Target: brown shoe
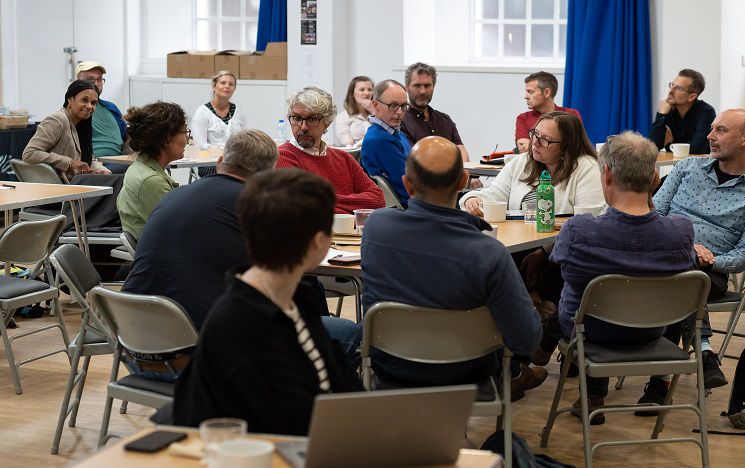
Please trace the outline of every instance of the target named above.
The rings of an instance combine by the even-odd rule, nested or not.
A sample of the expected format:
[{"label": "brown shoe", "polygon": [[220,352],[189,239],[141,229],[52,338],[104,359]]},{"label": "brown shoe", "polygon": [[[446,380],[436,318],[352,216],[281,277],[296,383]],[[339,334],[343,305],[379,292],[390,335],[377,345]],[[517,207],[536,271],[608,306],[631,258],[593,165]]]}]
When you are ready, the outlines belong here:
[{"label": "brown shoe", "polygon": [[549,301],[543,300],[536,306],[536,310],[537,310],[541,318],[541,322],[544,323],[548,320],[549,317],[556,314],[557,310],[556,305]]},{"label": "brown shoe", "polygon": [[[604,398],[594,398],[588,397],[588,413],[594,410],[604,406]],[[604,424],[605,420],[605,413],[600,413],[593,416],[590,421],[590,425],[600,425]],[[581,420],[582,416],[581,409],[580,399],[577,399],[574,403],[571,412],[573,415]]]},{"label": "brown shoe", "polygon": [[514,397],[526,391],[537,387],[546,380],[548,373],[545,368],[536,366],[537,367],[530,368],[527,364],[521,363],[520,365],[521,371],[520,375],[511,380],[511,392],[513,396],[512,401],[518,401]]}]

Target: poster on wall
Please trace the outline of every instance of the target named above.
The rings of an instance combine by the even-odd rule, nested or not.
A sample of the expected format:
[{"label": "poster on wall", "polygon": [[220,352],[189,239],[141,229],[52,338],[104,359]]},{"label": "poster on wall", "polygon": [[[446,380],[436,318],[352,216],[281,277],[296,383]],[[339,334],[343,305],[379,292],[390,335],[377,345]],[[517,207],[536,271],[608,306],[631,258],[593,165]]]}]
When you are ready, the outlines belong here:
[{"label": "poster on wall", "polygon": [[301,45],[317,45],[317,1],[311,0],[301,0]]}]

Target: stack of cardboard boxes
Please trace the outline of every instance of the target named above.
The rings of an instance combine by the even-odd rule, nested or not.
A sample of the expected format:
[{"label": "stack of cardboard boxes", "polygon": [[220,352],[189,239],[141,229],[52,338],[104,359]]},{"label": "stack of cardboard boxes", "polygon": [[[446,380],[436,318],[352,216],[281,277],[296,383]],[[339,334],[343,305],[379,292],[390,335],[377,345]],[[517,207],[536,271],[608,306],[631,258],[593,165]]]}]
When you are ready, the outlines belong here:
[{"label": "stack of cardboard boxes", "polygon": [[167,59],[167,76],[171,78],[210,78],[219,71],[226,70],[233,72],[240,79],[273,80],[287,80],[287,42],[268,43],[265,52],[254,52],[230,50],[220,51],[179,51],[168,54]]}]

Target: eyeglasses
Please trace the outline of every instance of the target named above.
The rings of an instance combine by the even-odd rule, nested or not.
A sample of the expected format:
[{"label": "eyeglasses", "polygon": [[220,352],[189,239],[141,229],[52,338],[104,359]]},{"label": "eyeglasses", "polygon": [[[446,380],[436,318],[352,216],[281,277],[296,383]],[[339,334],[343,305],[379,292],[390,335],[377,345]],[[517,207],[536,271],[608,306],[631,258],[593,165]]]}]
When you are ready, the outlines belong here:
[{"label": "eyeglasses", "polygon": [[313,128],[318,127],[322,119],[321,117],[316,116],[312,116],[305,118],[298,116],[293,115],[288,117],[289,123],[294,126],[302,126],[304,121],[308,127]]},{"label": "eyeglasses", "polygon": [[187,140],[191,140],[192,136],[191,131],[190,129],[185,129],[187,130],[176,132],[178,133],[182,133],[186,134],[187,138]]},{"label": "eyeglasses", "polygon": [[409,110],[410,106],[410,104],[406,103],[401,104],[391,103],[386,103],[382,101],[378,100],[376,101],[386,106],[392,112],[396,112],[400,109],[402,109],[404,113],[405,112]]},{"label": "eyeglasses", "polygon": [[539,135],[535,130],[529,130],[529,136],[532,141],[535,141],[537,146],[542,148],[546,148],[553,144],[557,144],[561,141],[553,141],[549,139]]},{"label": "eyeglasses", "polygon": [[679,91],[687,93],[694,93],[694,91],[691,91],[687,90],[680,86],[675,84],[674,82],[670,82],[669,85],[669,89],[676,91]]},{"label": "eyeglasses", "polygon": [[90,77],[85,79],[87,80],[85,81],[90,81],[96,83],[105,83],[106,81],[106,79],[102,77],[100,78],[96,78]]}]

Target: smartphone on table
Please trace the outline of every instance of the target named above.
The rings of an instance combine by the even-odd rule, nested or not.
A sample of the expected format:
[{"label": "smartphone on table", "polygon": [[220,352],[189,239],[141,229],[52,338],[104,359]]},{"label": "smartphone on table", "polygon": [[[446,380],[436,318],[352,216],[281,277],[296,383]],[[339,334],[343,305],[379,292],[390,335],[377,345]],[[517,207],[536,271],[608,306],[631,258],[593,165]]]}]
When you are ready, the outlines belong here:
[{"label": "smartphone on table", "polygon": [[130,451],[153,453],[161,450],[167,447],[172,443],[183,440],[187,437],[187,433],[181,432],[156,430],[125,445],[123,449]]}]

